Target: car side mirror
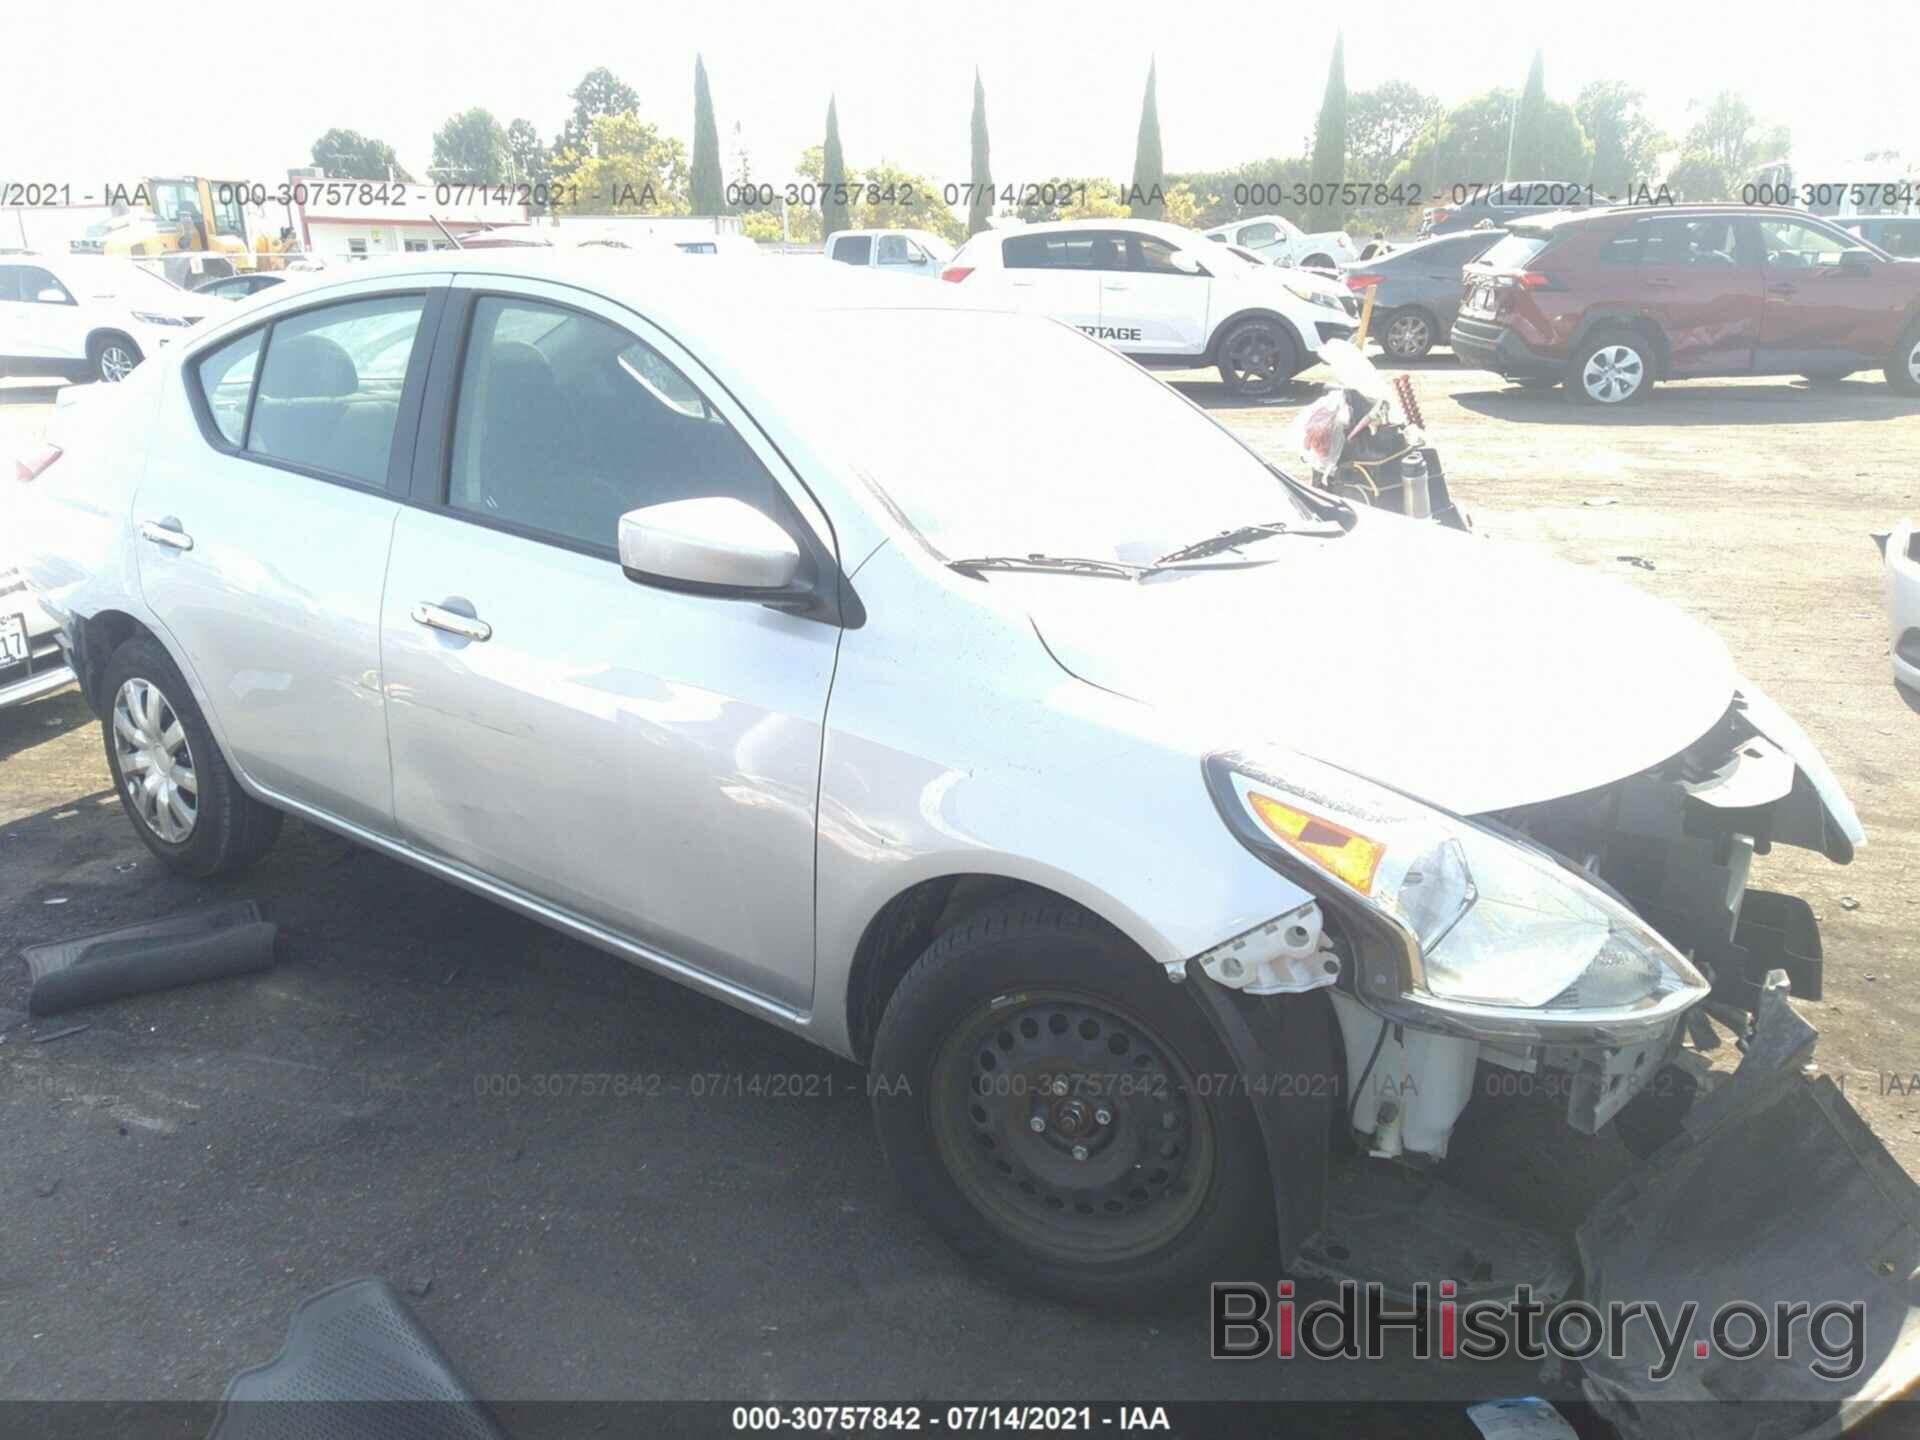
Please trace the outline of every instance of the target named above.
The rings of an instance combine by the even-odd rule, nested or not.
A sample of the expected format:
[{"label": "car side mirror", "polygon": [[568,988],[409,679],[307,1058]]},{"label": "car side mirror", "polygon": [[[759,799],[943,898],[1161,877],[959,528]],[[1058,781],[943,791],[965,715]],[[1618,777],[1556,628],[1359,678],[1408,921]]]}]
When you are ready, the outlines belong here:
[{"label": "car side mirror", "polygon": [[37,302],[42,303],[65,304],[67,297],[63,291],[54,287],[48,287],[40,290],[35,297]]},{"label": "car side mirror", "polygon": [[760,511],[733,497],[713,496],[662,503],[627,512],[619,518],[617,544],[620,565],[630,579],[659,588],[734,598],[769,600],[797,593],[802,554],[788,532]]},{"label": "car side mirror", "polygon": [[1871,272],[1873,265],[1872,256],[1863,250],[1846,250],[1839,253],[1839,266],[1842,271],[1855,274],[1866,274]]}]

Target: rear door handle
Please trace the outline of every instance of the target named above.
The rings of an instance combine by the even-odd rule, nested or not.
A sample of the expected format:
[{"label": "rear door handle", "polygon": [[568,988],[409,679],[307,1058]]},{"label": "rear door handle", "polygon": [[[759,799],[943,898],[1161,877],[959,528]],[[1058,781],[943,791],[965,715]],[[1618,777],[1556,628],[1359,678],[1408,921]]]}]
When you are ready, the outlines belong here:
[{"label": "rear door handle", "polygon": [[1103,289],[1111,291],[1125,291],[1131,288],[1128,282],[1113,281],[1103,282]]},{"label": "rear door handle", "polygon": [[192,549],[194,544],[192,537],[186,533],[177,517],[165,516],[156,521],[151,520],[139,522],[139,531],[142,537],[150,542],[169,548],[183,551]]},{"label": "rear door handle", "polygon": [[427,602],[419,602],[412,607],[411,617],[416,623],[469,640],[484,642],[491,637],[492,629],[489,624],[473,616],[463,614],[440,605]]}]

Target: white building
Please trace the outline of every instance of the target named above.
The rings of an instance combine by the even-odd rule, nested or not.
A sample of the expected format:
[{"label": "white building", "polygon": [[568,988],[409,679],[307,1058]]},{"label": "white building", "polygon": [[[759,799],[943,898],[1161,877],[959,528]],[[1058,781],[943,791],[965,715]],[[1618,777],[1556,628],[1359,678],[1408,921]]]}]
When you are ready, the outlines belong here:
[{"label": "white building", "polygon": [[297,246],[325,262],[338,262],[450,247],[445,235],[463,236],[501,226],[526,224],[530,214],[525,204],[499,203],[513,187],[486,187],[326,179],[301,170],[289,173],[291,222]]}]

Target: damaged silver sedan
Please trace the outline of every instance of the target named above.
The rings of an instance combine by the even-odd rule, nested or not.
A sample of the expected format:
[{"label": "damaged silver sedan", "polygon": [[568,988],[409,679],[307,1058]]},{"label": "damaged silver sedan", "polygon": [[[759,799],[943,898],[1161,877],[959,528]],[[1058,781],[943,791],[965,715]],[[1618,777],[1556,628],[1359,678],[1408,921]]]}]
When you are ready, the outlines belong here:
[{"label": "damaged silver sedan", "polygon": [[[130,821],[157,856],[202,876],[249,862],[291,813],[352,837],[868,1063],[879,1136],[903,1186],[949,1242],[1019,1286],[1086,1302],[1196,1304],[1207,1282],[1280,1259],[1300,1274],[1402,1281],[1467,1263],[1469,1288],[1574,1285],[1572,1250],[1424,1187],[1417,1205],[1377,1182],[1440,1160],[1484,1070],[1564,1077],[1574,1131],[1616,1127],[1680,1179],[1597,1201],[1578,1256],[1589,1295],[1634,1277],[1734,1295],[1777,1271],[1753,1257],[1788,1234],[1822,1236],[1847,1273],[1796,1280],[1874,1299],[1877,1358],[1897,1367],[1916,1246],[1910,1190],[1873,1181],[1881,1214],[1837,1232],[1796,1187],[1862,1173],[1816,1124],[1769,1132],[1793,1165],[1746,1165],[1737,1202],[1712,1191],[1717,1140],[1808,1082],[1785,991],[1819,994],[1821,948],[1805,902],[1748,887],[1754,861],[1778,843],[1850,861],[1863,831],[1817,751],[1702,627],[1622,583],[1335,498],[1292,481],[1173,390],[1063,325],[729,272],[709,266],[489,253],[364,273],[250,307],[144,367],[106,403],[62,406],[56,459],[19,488],[34,580],[95,709]],[[1716,1089],[1683,1042],[1719,1024],[1752,1050],[1734,1082]],[[1596,1395],[1630,1407],[1633,1375],[1591,1368]],[[1677,1193],[1698,1246],[1659,1249]]]}]

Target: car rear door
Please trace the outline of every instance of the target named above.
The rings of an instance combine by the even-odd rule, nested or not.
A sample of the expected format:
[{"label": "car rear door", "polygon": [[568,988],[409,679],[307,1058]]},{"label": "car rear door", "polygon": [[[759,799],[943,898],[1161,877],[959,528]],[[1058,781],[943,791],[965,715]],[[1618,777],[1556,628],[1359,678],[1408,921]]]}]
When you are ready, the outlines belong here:
[{"label": "car rear door", "polygon": [[822,731],[839,628],[746,601],[646,587],[624,574],[615,549],[619,517],[633,508],[700,496],[731,495],[776,518],[818,565],[834,565],[825,518],[747,416],[680,346],[630,311],[572,287],[496,277],[457,278],[414,469],[414,501],[395,525],[381,624],[397,821],[406,843],[588,937],[680,973],[698,973],[798,1011],[810,1004],[813,979],[813,859]]},{"label": "car rear door", "polygon": [[443,277],[410,277],[407,286],[372,281],[341,288],[185,358],[177,380],[186,393],[166,396],[133,501],[141,589],[233,761],[258,784],[288,800],[383,834],[392,831],[391,786],[381,683],[379,616],[389,541],[400,506],[430,350],[445,294]]},{"label": "car rear door", "polygon": [[[1116,232],[1122,269],[1101,269],[1101,313],[1099,337],[1122,352],[1141,354],[1198,354],[1204,351],[1213,281],[1209,273],[1181,271],[1171,263],[1177,247],[1159,237],[1131,232]],[[1235,262],[1215,258],[1214,267]],[[1096,258],[1106,259],[1108,252],[1096,250]]]},{"label": "car rear door", "polygon": [[[1112,251],[1112,236],[1106,232],[1074,230],[1010,235],[998,242],[1002,246],[1001,299],[1021,311],[1044,315],[1069,323],[1089,334],[1097,334],[1101,321],[1101,276],[1095,267],[1097,235],[1107,235],[1103,255]],[[1124,240],[1119,251],[1124,256]]]},{"label": "car rear door", "polygon": [[1752,369],[1760,337],[1762,280],[1752,231],[1745,221],[1725,215],[1700,217],[1669,216],[1636,220],[1613,244],[1634,247],[1635,270],[1643,311],[1658,323],[1667,343],[1667,372],[1675,376],[1743,373]]}]

